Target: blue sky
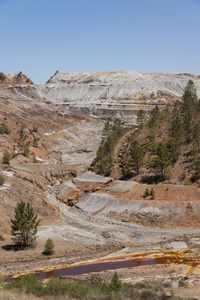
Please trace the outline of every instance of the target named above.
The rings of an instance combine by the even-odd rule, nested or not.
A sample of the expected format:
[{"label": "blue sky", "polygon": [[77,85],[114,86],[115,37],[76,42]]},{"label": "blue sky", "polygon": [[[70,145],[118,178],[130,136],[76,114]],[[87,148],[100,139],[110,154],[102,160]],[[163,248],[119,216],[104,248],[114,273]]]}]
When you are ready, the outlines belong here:
[{"label": "blue sky", "polygon": [[200,74],[200,0],[65,0],[0,0],[0,18],[1,22],[0,33],[0,71],[10,74],[22,71],[36,83],[45,83],[57,70],[61,72],[81,72],[114,71],[161,72],[174,72]]}]

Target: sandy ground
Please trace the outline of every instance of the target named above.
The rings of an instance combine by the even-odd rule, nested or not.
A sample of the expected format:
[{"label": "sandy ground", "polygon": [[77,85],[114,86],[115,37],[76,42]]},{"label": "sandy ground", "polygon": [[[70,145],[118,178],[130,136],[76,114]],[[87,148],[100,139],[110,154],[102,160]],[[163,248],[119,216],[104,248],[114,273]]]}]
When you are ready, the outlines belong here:
[{"label": "sandy ground", "polygon": [[[176,264],[173,260],[161,265],[141,265],[137,267],[122,269],[118,269],[118,273],[121,279],[126,282],[133,282],[152,278],[161,280],[165,283],[168,293],[175,292],[175,294],[194,296],[198,299],[198,294],[200,271],[199,267],[200,261],[199,253],[200,243],[200,228],[188,229],[168,229],[152,227],[147,227],[109,219],[102,215],[87,215],[84,211],[77,207],[68,208],[65,204],[58,201],[55,195],[56,186],[49,188],[46,194],[50,204],[56,207],[64,214],[62,219],[58,218],[57,223],[39,226],[37,245],[35,249],[31,249],[18,251],[9,251],[1,247],[12,243],[11,237],[5,235],[5,241],[0,241],[0,272],[2,276],[17,275],[41,270],[45,270],[82,263],[88,263],[92,261],[99,261],[103,258],[109,261],[114,260],[122,256],[129,258],[135,254],[141,254],[141,256],[152,257],[152,255],[169,255],[170,251],[177,254],[182,255],[183,264]],[[55,245],[55,254],[49,257],[42,255],[46,238],[51,238]],[[114,271],[101,272],[101,276],[109,281],[113,275]],[[188,261],[198,262],[194,269]],[[19,299],[18,298],[8,298],[1,299]]]}]

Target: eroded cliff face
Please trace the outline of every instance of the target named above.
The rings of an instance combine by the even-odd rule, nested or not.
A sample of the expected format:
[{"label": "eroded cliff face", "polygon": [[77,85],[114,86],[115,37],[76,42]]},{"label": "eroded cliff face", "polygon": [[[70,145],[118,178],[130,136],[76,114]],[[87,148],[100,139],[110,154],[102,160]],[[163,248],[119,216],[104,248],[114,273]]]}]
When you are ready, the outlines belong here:
[{"label": "eroded cliff face", "polygon": [[199,97],[200,95],[200,76],[188,74],[170,73],[148,73],[126,72],[108,72],[86,73],[62,73],[56,72],[45,85],[36,85],[35,87],[41,98],[45,101],[51,102],[57,105],[63,105],[72,110],[76,110],[86,114],[100,117],[104,119],[112,119],[119,118],[124,122],[135,126],[137,113],[139,109],[150,110],[157,104],[162,107],[168,103],[173,103],[177,100],[180,100],[184,89],[189,79],[193,80],[196,86]]}]

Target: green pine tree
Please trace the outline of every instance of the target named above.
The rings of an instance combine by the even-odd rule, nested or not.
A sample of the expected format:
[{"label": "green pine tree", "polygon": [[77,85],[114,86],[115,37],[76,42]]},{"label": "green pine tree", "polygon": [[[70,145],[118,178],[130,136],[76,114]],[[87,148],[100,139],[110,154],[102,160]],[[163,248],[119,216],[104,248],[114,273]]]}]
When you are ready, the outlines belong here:
[{"label": "green pine tree", "polygon": [[149,127],[153,127],[157,126],[159,119],[160,115],[160,111],[158,105],[156,105],[150,112],[150,120],[149,118],[148,125]]},{"label": "green pine tree", "polygon": [[55,247],[52,240],[51,239],[47,239],[47,240],[44,246],[44,254],[47,255],[52,255],[54,252],[54,247]]},{"label": "green pine tree", "polygon": [[116,292],[120,291],[121,290],[122,284],[121,280],[120,280],[118,275],[116,271],[111,280],[111,281],[110,285],[112,289]]},{"label": "green pine tree", "polygon": [[18,147],[20,147],[22,149],[23,153],[24,156],[28,156],[29,151],[30,141],[27,141],[28,136],[24,130],[22,129],[17,133],[19,134],[18,143]]},{"label": "green pine tree", "polygon": [[14,219],[11,219],[11,232],[14,237],[14,239],[15,245],[19,245],[24,247],[31,246],[31,247],[35,246],[36,237],[37,231],[38,226],[40,222],[37,218],[37,216],[29,202],[27,203],[23,201],[17,203],[17,205],[15,209],[15,214]]},{"label": "green pine tree", "polygon": [[137,114],[137,123],[138,123],[140,128],[143,128],[144,122],[145,124],[146,115],[143,109],[140,109]]},{"label": "green pine tree", "polygon": [[165,178],[165,172],[167,168],[171,163],[171,159],[170,152],[165,142],[159,142],[157,146],[156,153],[156,157],[153,159],[152,164],[153,169],[154,169],[157,171],[161,178],[161,180],[164,180]]},{"label": "green pine tree", "polygon": [[133,167],[133,168],[139,175],[139,171],[144,162],[145,151],[143,147],[139,145],[139,144],[135,139],[131,145],[130,153],[131,155],[131,160]]},{"label": "green pine tree", "polygon": [[197,93],[196,90],[194,82],[191,80],[189,80],[186,87],[185,88],[184,93],[182,99],[182,110],[184,125],[185,132],[186,138],[187,143],[190,143],[192,140],[192,133],[194,129],[195,120],[197,115],[198,101]]}]

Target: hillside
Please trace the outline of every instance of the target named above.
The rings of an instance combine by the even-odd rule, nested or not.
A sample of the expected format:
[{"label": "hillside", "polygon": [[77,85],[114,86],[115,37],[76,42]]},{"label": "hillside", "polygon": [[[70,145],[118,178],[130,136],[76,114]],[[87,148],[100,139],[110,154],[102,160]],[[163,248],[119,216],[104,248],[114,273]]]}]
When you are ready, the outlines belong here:
[{"label": "hillside", "polygon": [[106,120],[112,120],[118,118],[127,124],[135,125],[138,110],[143,109],[148,112],[157,104],[162,108],[168,103],[173,103],[180,98],[189,79],[193,80],[196,86],[198,95],[200,96],[200,76],[190,74],[168,73],[148,73],[126,72],[107,72],[85,73],[62,73],[56,72],[45,85],[36,85],[36,89],[41,98],[46,101],[59,105],[65,106],[72,110],[76,110],[91,115],[100,117]]},{"label": "hillside", "polygon": [[[199,144],[200,132],[199,76],[185,74],[145,74],[116,72],[112,73],[69,74],[57,73],[44,85],[34,85],[21,75],[23,81],[7,81],[14,76],[8,75],[0,84],[0,173],[6,181],[0,187],[0,268],[3,275],[19,275],[25,273],[48,269],[54,274],[54,269],[79,263],[84,267],[89,261],[104,262],[106,266],[121,259],[125,266],[118,272],[124,281],[158,277],[164,282],[169,279],[170,284],[187,277],[189,286],[190,274],[199,274],[200,270],[199,244],[200,224],[200,168],[199,164],[200,152]],[[10,220],[14,215],[14,209],[20,200],[29,201],[41,221],[38,230],[37,247],[32,249],[13,251]],[[51,258],[42,255],[46,238],[51,238],[55,244],[55,252]],[[131,259],[136,255],[137,264],[126,269],[126,261]],[[105,278],[112,275],[115,270],[109,270],[102,273]],[[25,136],[25,147],[20,136]],[[125,126],[138,124],[137,128]],[[101,95],[107,89],[107,95]]]},{"label": "hillside", "polygon": [[138,182],[149,183],[167,182],[173,184],[199,185],[200,174],[199,171],[199,160],[200,146],[199,142],[200,132],[200,107],[195,85],[193,81],[189,80],[183,94],[181,101],[172,106],[168,104],[166,107],[160,110],[157,105],[151,110],[149,116],[141,109],[138,114],[138,120],[139,128],[131,130],[127,128],[128,132],[123,134],[124,129],[122,123],[114,121],[113,125],[107,122],[104,127],[101,145],[98,150],[96,159],[90,168],[101,174],[110,175],[117,179],[121,178],[126,179],[131,178]]},{"label": "hillside", "polygon": [[[14,213],[14,208],[19,200],[30,201],[41,219],[41,225],[54,222],[55,218],[62,215],[57,209],[49,204],[46,193],[50,185],[72,178],[75,174],[79,174],[84,171],[94,158],[98,145],[102,123],[89,117],[86,117],[75,112],[71,112],[64,108],[59,109],[52,104],[47,104],[42,102],[33,86],[9,86],[5,87],[0,85],[0,117],[1,121],[0,128],[0,168],[5,180],[5,184],[0,187],[1,192],[0,197],[0,225],[1,235],[10,234],[10,218],[12,218]],[[27,141],[30,142],[28,157],[22,155],[22,149],[18,148],[19,132],[22,128],[27,137]],[[8,164],[3,164],[2,159],[5,151],[9,152],[11,160]],[[1,129],[5,127],[9,129],[8,134]],[[88,143],[84,142],[86,139]]]}]

